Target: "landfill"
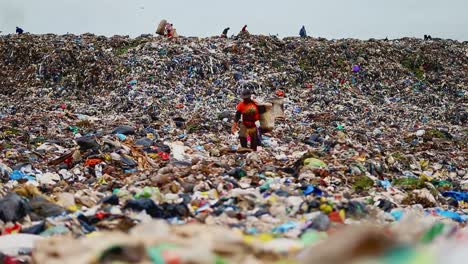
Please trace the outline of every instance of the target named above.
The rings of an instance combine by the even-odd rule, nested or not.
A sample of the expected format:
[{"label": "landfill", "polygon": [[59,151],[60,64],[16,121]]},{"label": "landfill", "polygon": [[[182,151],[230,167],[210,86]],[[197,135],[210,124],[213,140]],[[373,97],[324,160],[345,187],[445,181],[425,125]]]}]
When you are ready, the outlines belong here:
[{"label": "landfill", "polygon": [[[134,39],[124,36],[34,34],[0,35],[0,263],[393,263],[464,263],[468,253],[468,207],[467,134],[468,42],[439,39],[357,40],[353,39],[329,40],[318,38],[282,38],[245,34],[229,38],[166,38],[161,36],[143,35]],[[260,102],[281,102],[272,130],[262,136],[262,146],[255,152],[240,152],[237,135],[230,133],[236,107],[243,89],[251,89]]]}]

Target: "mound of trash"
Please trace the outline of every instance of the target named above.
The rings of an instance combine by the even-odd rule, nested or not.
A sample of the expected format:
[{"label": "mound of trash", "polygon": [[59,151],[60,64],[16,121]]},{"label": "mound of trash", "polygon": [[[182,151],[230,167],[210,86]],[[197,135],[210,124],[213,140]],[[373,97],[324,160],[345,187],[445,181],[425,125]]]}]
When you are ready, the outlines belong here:
[{"label": "mound of trash", "polygon": [[[310,38],[284,38],[246,35],[232,38],[166,38],[147,35],[132,39],[120,36],[106,37],[91,35],[21,35],[0,36],[0,256],[5,263],[33,262],[38,263],[306,263],[460,263],[466,257],[468,208],[467,132],[468,43],[449,40],[330,40]],[[262,145],[258,152],[238,153],[238,138],[230,133],[236,107],[243,89],[254,90],[257,101],[270,102],[283,95],[282,118],[275,119],[273,131],[262,136]]]}]

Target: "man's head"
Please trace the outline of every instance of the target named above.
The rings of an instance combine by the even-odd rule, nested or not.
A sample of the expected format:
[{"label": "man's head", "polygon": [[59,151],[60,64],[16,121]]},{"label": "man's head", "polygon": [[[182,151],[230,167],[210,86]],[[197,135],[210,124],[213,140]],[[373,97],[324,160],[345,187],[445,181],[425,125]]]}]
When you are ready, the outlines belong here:
[{"label": "man's head", "polygon": [[245,100],[247,100],[251,99],[252,92],[248,89],[246,89],[242,91],[241,98]]}]

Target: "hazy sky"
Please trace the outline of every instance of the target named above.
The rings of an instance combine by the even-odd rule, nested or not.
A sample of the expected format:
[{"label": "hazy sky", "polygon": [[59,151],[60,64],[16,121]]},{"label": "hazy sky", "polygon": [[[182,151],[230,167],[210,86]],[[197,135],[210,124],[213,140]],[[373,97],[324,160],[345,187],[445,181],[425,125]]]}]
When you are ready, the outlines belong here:
[{"label": "hazy sky", "polygon": [[4,34],[14,32],[16,24],[22,26],[29,33],[82,33],[89,32],[101,35],[112,35],[116,34],[136,36],[146,33],[154,33],[156,24],[163,18],[172,22],[180,35],[191,36],[204,36],[219,35],[225,26],[231,26],[230,34],[238,32],[243,24],[247,24],[250,32],[256,34],[278,34],[282,36],[296,36],[302,24],[306,26],[309,35],[330,38],[346,38],[350,37],[363,39],[374,38],[421,37],[425,34],[430,34],[434,37],[468,40],[468,0],[234,0],[228,1],[220,0],[49,0],[0,0],[0,30]]}]

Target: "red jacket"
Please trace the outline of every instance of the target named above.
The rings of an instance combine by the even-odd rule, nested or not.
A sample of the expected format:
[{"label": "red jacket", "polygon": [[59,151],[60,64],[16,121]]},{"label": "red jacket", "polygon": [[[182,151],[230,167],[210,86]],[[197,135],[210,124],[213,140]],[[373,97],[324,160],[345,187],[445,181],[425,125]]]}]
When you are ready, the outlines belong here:
[{"label": "red jacket", "polygon": [[246,102],[243,101],[238,104],[236,108],[238,112],[242,113],[242,124],[244,124],[247,128],[251,128],[255,127],[255,122],[259,120],[260,120],[260,114],[258,106],[254,101]]}]

